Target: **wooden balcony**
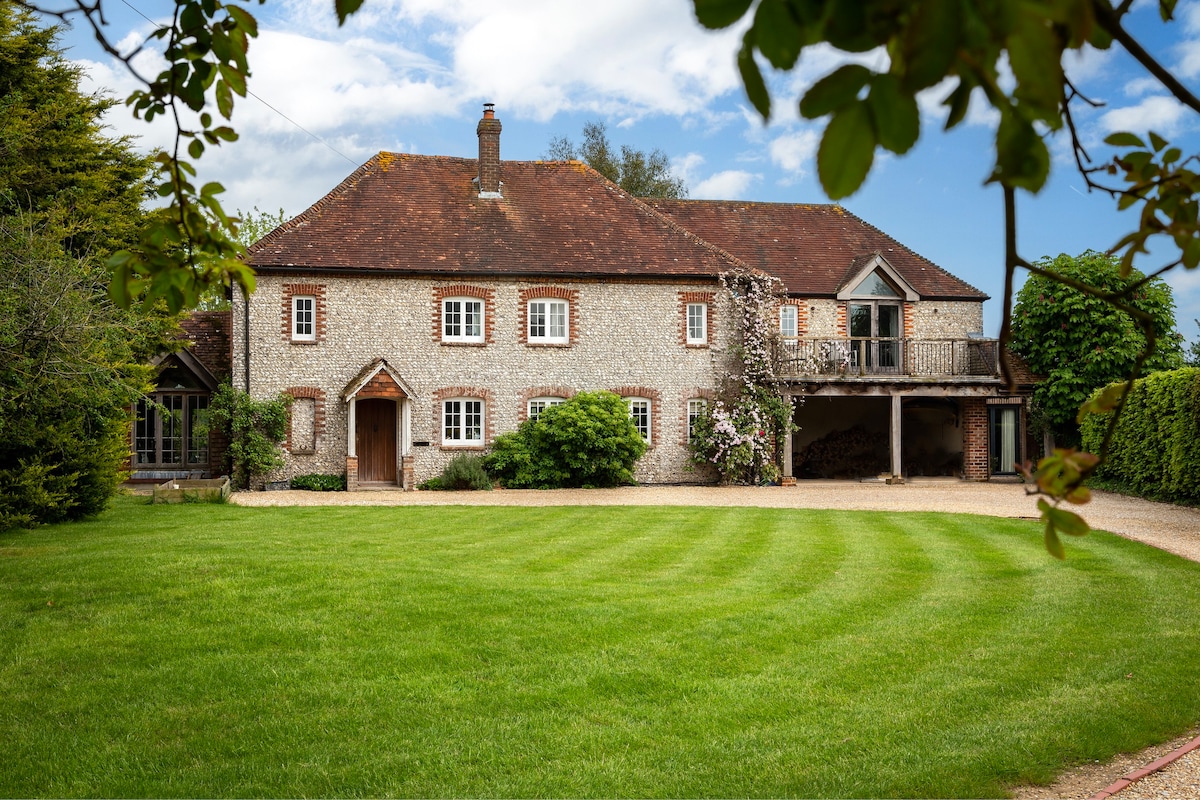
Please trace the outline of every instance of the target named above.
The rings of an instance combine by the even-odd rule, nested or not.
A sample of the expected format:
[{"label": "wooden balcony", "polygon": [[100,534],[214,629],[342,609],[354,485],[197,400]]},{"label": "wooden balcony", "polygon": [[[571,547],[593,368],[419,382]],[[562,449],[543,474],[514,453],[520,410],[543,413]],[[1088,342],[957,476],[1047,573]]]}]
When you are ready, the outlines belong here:
[{"label": "wooden balcony", "polygon": [[874,379],[946,379],[997,378],[1000,374],[998,358],[999,347],[996,339],[971,338],[938,340],[894,338],[839,338],[835,339],[790,339],[779,342],[777,352],[777,370],[780,378],[830,380],[863,378]]}]

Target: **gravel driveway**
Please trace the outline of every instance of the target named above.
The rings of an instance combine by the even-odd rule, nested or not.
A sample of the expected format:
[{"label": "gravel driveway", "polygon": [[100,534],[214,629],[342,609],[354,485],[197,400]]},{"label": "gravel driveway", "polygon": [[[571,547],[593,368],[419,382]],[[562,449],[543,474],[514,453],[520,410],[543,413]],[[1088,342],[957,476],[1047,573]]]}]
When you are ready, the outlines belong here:
[{"label": "gravel driveway", "polygon": [[[1014,483],[971,483],[948,479],[928,479],[893,486],[880,482],[804,481],[793,487],[710,487],[706,486],[634,487],[594,490],[496,490],[488,492],[405,492],[393,490],[323,493],[290,490],[233,494],[232,502],[247,506],[360,505],[690,505],[902,511],[935,511],[1021,518],[1037,518],[1036,499],[1026,495],[1022,486]],[[1200,510],[1095,491],[1092,502],[1077,508],[1094,529],[1105,530],[1148,544],[1192,560],[1200,561]],[[1121,777],[1135,773],[1178,748],[1199,742],[1200,728],[1185,736],[1138,753],[1122,755],[1107,763],[1088,765],[1069,771],[1050,787],[1025,787],[1015,795],[1022,800],[1104,798]],[[1200,798],[1200,750],[1193,750],[1117,793],[1118,800]]]}]

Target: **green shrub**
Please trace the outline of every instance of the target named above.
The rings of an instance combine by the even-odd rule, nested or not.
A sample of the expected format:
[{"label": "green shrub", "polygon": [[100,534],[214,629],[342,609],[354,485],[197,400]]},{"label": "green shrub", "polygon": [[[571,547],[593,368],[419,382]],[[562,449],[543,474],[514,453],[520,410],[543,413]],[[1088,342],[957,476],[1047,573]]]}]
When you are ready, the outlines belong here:
[{"label": "green shrub", "polygon": [[309,474],[293,477],[290,481],[290,488],[311,491],[344,491],[346,487],[346,479],[344,475],[328,474]]},{"label": "green shrub", "polygon": [[[1185,368],[1177,370],[1155,373],[1138,380],[1127,399],[1117,428],[1110,443],[1106,462],[1097,469],[1096,477],[1110,485],[1116,485],[1143,496],[1177,502],[1200,503],[1200,368]],[[1093,415],[1085,418],[1081,427],[1083,448],[1094,453],[1100,448],[1109,420],[1109,414]]]},{"label": "green shrub", "polygon": [[247,488],[252,477],[262,475],[284,464],[280,447],[287,435],[289,411],[292,397],[282,394],[270,400],[255,400],[245,392],[233,388],[228,384],[222,384],[214,394],[209,413],[209,424],[225,434],[229,442],[228,451],[234,485],[240,488]]},{"label": "green shrub", "polygon": [[438,476],[427,480],[418,484],[417,489],[424,491],[442,491],[446,488],[443,484],[440,476]]},{"label": "green shrub", "polygon": [[454,457],[445,468],[439,480],[442,489],[449,490],[492,490],[492,482],[484,466],[484,460],[482,456],[463,453]]},{"label": "green shrub", "polygon": [[485,462],[487,471],[498,478],[503,486],[514,488],[606,487],[633,483],[633,468],[646,449],[646,444],[632,422],[626,402],[612,392],[581,392],[563,404],[546,408],[536,420],[525,421],[517,431],[497,437]]}]

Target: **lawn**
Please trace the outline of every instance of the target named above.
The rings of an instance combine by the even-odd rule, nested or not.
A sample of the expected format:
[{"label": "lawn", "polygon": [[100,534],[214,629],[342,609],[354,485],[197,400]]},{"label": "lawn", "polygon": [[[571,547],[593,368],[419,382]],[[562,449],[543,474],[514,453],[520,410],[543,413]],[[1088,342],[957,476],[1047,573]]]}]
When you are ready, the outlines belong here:
[{"label": "lawn", "polygon": [[96,521],[0,535],[0,796],[854,796],[1001,796],[1012,783],[1047,779],[1067,765],[1160,741],[1200,720],[1200,565],[1101,532],[1071,542],[1065,564],[1047,557],[1035,522],[937,514],[693,508],[512,508],[448,507],[256,509],[217,505],[151,506],[127,498]]}]

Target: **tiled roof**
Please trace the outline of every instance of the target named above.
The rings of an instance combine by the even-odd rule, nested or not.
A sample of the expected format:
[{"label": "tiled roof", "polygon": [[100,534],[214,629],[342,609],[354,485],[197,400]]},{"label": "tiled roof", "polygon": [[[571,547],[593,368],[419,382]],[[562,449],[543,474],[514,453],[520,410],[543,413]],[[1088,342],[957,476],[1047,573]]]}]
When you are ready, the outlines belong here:
[{"label": "tiled roof", "polygon": [[231,311],[192,312],[180,320],[183,338],[191,342],[188,348],[196,359],[218,379],[228,379],[231,368]]},{"label": "tiled roof", "polygon": [[631,197],[589,167],[577,162],[501,162],[503,199],[480,199],[473,181],[478,171],[475,159],[379,153],[317,203],[249,248],[249,263],[259,270],[286,269],[340,270],[478,275],[685,277],[712,277],[741,265],[735,258],[680,227],[676,222]]},{"label": "tiled roof", "polygon": [[790,294],[802,296],[834,296],[848,277],[856,273],[868,257],[878,252],[924,299],[986,299],[986,295],[839,206],[726,201],[648,200],[649,204],[678,221],[683,226],[725,250],[752,267],[767,270],[783,280]]}]

